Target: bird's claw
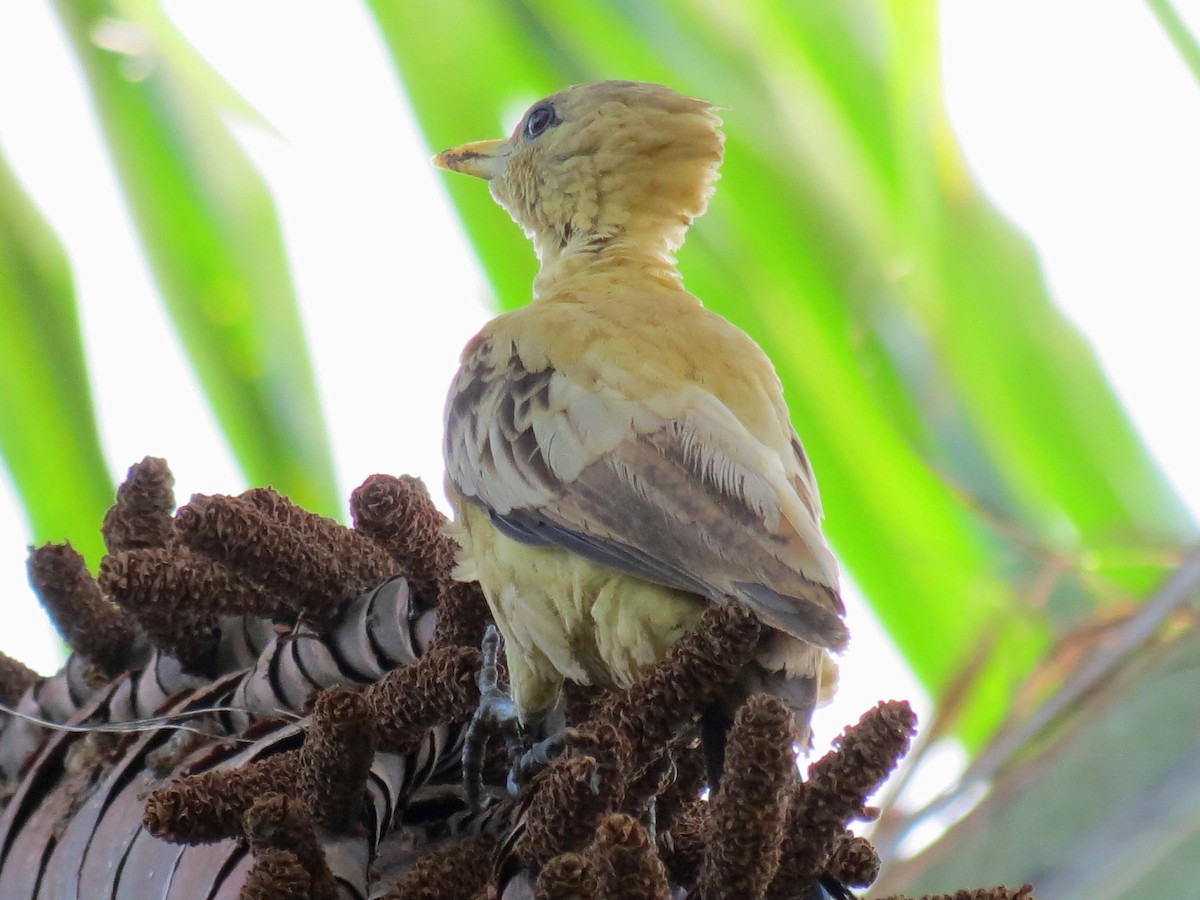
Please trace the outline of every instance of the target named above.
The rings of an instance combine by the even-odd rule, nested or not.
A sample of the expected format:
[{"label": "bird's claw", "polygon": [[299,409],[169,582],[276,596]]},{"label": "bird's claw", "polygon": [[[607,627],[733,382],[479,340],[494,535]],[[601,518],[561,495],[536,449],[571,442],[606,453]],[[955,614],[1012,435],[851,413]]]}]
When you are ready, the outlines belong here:
[{"label": "bird's claw", "polygon": [[482,662],[477,679],[480,695],[479,703],[465,731],[462,753],[463,781],[468,805],[472,812],[478,812],[482,790],[482,776],[488,738],[495,734],[510,734],[510,742],[516,739],[519,728],[518,716],[510,694],[499,682],[498,658],[500,637],[495,625],[488,625],[481,645]]}]

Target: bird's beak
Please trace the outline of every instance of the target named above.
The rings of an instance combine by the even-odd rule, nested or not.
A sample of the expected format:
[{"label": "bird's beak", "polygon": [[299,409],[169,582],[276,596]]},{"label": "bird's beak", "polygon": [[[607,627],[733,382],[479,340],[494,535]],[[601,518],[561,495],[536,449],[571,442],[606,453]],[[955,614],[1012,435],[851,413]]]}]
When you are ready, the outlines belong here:
[{"label": "bird's beak", "polygon": [[443,151],[433,157],[433,163],[440,168],[462,173],[489,180],[501,174],[505,166],[511,148],[508,140],[489,140],[476,142]]}]

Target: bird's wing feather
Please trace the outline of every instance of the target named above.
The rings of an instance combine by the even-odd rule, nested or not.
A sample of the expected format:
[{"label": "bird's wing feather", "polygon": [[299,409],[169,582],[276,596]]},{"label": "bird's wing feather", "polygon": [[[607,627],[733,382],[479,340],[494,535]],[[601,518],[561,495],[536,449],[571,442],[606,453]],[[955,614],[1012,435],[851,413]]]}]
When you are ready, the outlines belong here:
[{"label": "bird's wing feather", "polygon": [[515,353],[499,352],[484,342],[469,350],[448,402],[445,450],[449,481],[465,499],[486,509],[500,532],[525,543],[558,546],[652,582],[712,597],[737,597],[768,623],[803,640],[838,649],[847,640],[836,585],[836,566],[819,530],[819,504],[807,463],[784,459],[755,439],[714,395],[693,385],[657,399],[633,401],[601,383],[578,384],[550,367],[530,372]]}]

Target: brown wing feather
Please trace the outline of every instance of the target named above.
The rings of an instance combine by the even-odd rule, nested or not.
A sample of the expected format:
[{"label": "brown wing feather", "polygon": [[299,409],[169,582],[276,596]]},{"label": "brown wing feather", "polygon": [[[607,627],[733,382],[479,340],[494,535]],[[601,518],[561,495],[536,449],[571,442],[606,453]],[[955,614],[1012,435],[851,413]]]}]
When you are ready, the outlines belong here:
[{"label": "brown wing feather", "polygon": [[600,388],[576,386],[555,370],[528,371],[514,352],[502,353],[483,341],[468,355],[448,402],[445,452],[450,483],[469,501],[487,510],[499,530],[525,543],[559,546],[646,580],[702,594],[716,600],[733,597],[745,602],[771,626],[824,647],[841,648],[846,640],[834,563],[819,530],[811,473],[768,453],[708,393],[696,398],[694,413],[670,420],[649,414],[645,407]]}]

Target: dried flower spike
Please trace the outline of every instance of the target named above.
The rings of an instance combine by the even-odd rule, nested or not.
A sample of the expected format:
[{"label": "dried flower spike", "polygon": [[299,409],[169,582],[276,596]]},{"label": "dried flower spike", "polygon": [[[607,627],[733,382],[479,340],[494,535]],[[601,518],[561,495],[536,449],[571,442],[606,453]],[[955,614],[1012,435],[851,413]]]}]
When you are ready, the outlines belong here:
[{"label": "dried flower spike", "polygon": [[414,663],[396,669],[366,689],[364,695],[376,728],[380,748],[407,753],[416,747],[430,728],[447,722],[466,721],[480,700],[476,676],[482,661],[477,649],[459,647],[433,650]]},{"label": "dried flower spike", "polygon": [[861,836],[845,831],[832,852],[827,865],[827,873],[840,883],[848,887],[859,888],[866,888],[873,884],[879,873],[881,861],[870,841]]},{"label": "dried flower spike", "polygon": [[403,572],[393,559],[374,542],[356,531],[341,524],[333,519],[310,512],[296,505],[271,488],[254,488],[242,493],[239,498],[304,538],[320,555],[331,561],[335,568],[329,576],[331,582],[338,579],[362,585],[350,593],[357,594]]},{"label": "dried flower spike", "polygon": [[108,553],[139,548],[162,547],[171,539],[173,533],[171,515],[175,505],[173,476],[164,459],[148,456],[129,468],[125,481],[118,487],[115,504],[106,512],[101,530]]},{"label": "dried flower spike", "polygon": [[533,893],[534,900],[603,900],[595,864],[588,856],[578,853],[565,853],[550,859],[538,874]]},{"label": "dried flower spike", "polygon": [[794,789],[788,814],[780,870],[766,896],[770,900],[785,900],[796,887],[813,883],[824,871],[830,855],[847,822],[866,815],[865,800],[877,790],[907,748],[916,727],[916,715],[904,701],[886,701],[864,714],[856,725],[849,727],[834,742],[835,749],[810,766],[808,780]]},{"label": "dried flower spike", "polygon": [[514,847],[516,858],[526,866],[537,868],[561,853],[581,849],[593,835],[597,820],[609,808],[609,797],[598,788],[598,766],[595,760],[587,757],[564,757],[552,761],[545,771],[531,783],[529,802],[518,828],[522,829]]},{"label": "dried flower spike", "polygon": [[760,624],[753,614],[740,605],[711,606],[691,631],[680,638],[652,670],[625,693],[617,695],[603,714],[626,733],[633,747],[635,770],[649,764],[671,740],[682,726],[691,720],[697,709],[725,694],[739,673],[752,658],[760,630]]},{"label": "dried flower spike", "polygon": [[335,831],[343,831],[358,823],[363,811],[366,781],[375,750],[374,731],[368,702],[361,694],[347,689],[333,688],[324,691],[316,698],[299,756],[297,789],[312,817],[325,827]]},{"label": "dried flower spike", "polygon": [[473,582],[448,581],[442,585],[438,603],[438,617],[432,644],[437,647],[457,646],[479,647],[487,625],[493,620],[485,598],[478,584]]},{"label": "dried flower spike", "polygon": [[82,656],[108,677],[113,677],[129,666],[136,630],[133,619],[103,598],[99,587],[88,571],[83,557],[68,544],[46,544],[31,551],[28,562],[30,580],[44,607],[66,641]]},{"label": "dried flower spike", "polygon": [[293,853],[302,863],[309,878],[309,900],[337,900],[339,894],[336,882],[326,862],[324,853],[316,838],[311,818],[300,801],[279,792],[257,797],[243,815],[242,824],[251,849],[256,857],[270,856],[281,851]]},{"label": "dried flower spike", "polygon": [[215,673],[218,616],[246,612],[264,615],[279,611],[281,604],[260,587],[237,577],[219,562],[175,546],[168,548],[146,548],[120,552],[103,557],[100,565],[99,582],[104,591],[122,608],[136,619],[152,643],[164,652],[178,659],[187,670],[211,676]]},{"label": "dried flower spike", "polygon": [[268,794],[288,793],[294,790],[299,751],[284,752],[238,769],[212,771],[180,778],[152,791],[147,799],[142,823],[153,835],[177,843],[197,843],[241,835],[243,830],[242,818],[255,800]]},{"label": "dried flower spike", "polygon": [[797,781],[793,744],[795,736],[791,713],[777,698],[759,694],[750,697],[737,711],[729,737],[726,760],[727,773],[710,804],[711,830],[698,883],[700,898],[711,900],[737,895],[749,898],[761,897],[778,870],[790,787]]},{"label": "dried flower spike", "polygon": [[586,853],[595,863],[601,890],[599,895],[609,900],[670,900],[671,891],[665,866],[655,851],[649,836],[644,827],[633,817],[623,814],[614,814],[603,817],[597,826],[595,836]]},{"label": "dried flower spike", "polygon": [[255,857],[254,863],[238,896],[238,900],[309,900],[312,895],[312,880],[304,864],[296,853],[288,850],[263,852]]},{"label": "dried flower spike", "polygon": [[[176,514],[175,525],[177,536],[194,551],[215,557],[243,576],[269,586],[277,596],[288,598],[294,611],[320,632],[330,629],[341,610],[359,594],[396,574],[397,566],[385,553],[337,523],[315,525],[312,519],[300,517],[304,527],[295,527],[295,516],[284,516],[281,521],[259,507],[264,503],[262,494],[249,500],[218,495],[197,495]],[[277,512],[280,505],[277,501],[271,510]]]},{"label": "dried flower spike", "polygon": [[39,679],[38,673],[16,660],[0,652],[0,702],[7,706],[15,706],[25,691]]},{"label": "dried flower spike", "polygon": [[416,598],[423,607],[436,603],[449,578],[455,555],[455,543],[442,532],[447,519],[435,506],[424,483],[416,477],[374,474],[351,493],[351,513],[355,528],[382,546],[401,564]]},{"label": "dried flower spike", "polygon": [[380,900],[447,900],[451,898],[469,898],[486,888],[491,874],[491,858],[496,845],[495,835],[484,833],[443,845],[421,857]]},{"label": "dried flower spike", "polygon": [[[915,721],[906,704],[883,703],[840,737],[836,751],[812,766],[806,784],[795,780],[789,712],[773,697],[753,696],[739,709],[727,740],[725,778],[709,800],[700,799],[705,761],[692,727],[700,708],[726,695],[759,643],[760,623],[738,607],[712,610],[629,692],[573,688],[565,706],[565,753],[529,782],[521,794],[469,811],[459,785],[459,729],[477,705],[480,650],[456,644],[481,630],[488,616],[477,587],[442,581],[438,607],[424,611],[421,640],[413,639],[408,592],[376,591],[340,620],[342,579],[368,578],[381,558],[390,572],[401,565],[372,538],[305,511],[269,489],[232,497],[199,498],[179,513],[179,529],[202,554],[178,541],[116,550],[103,560],[101,586],[136,613],[148,635],[183,658],[202,647],[219,616],[238,612],[246,629],[237,654],[221,652],[222,678],[208,687],[214,695],[251,696],[251,685],[294,704],[342,675],[365,687],[330,687],[314,697],[304,732],[262,718],[245,727],[244,714],[210,713],[204,724],[237,731],[172,745],[125,740],[111,747],[114,763],[131,746],[144,755],[118,761],[194,772],[150,791],[142,823],[150,833],[189,846],[178,848],[179,868],[151,866],[162,845],[140,841],[149,856],[128,855],[129,871],[157,894],[199,889],[224,897],[240,889],[243,900],[332,899],[342,892],[388,899],[663,900],[680,897],[792,898],[817,882],[864,886],[874,878],[879,862],[868,842],[846,831],[846,821],[870,815],[864,803],[906,747]],[[25,759],[22,801],[65,810],[79,787],[67,777],[91,740],[54,736],[66,753],[33,754],[39,735],[23,744],[19,726],[3,734],[14,775]],[[407,490],[415,523],[390,523],[392,537],[416,543],[427,573],[447,571],[423,489],[414,481],[376,479],[372,513],[400,510],[391,487]],[[100,596],[78,556],[67,548],[42,548],[30,568],[52,597],[80,595],[85,609]],[[0,698],[70,710],[68,675],[43,679],[0,655]],[[176,661],[155,655],[159,665],[129,674],[100,709],[119,717],[139,703],[158,706]],[[47,847],[80,823],[30,815],[13,840]],[[135,835],[136,822],[117,822],[127,804],[118,796],[88,840]],[[966,891],[927,900],[1030,900],[1027,888]],[[78,859],[56,850],[35,875],[46,884],[69,877]],[[286,622],[295,614],[337,622],[327,637],[303,627],[289,639]],[[493,790],[504,785],[508,759],[485,775]],[[641,823],[653,798],[658,841]],[[254,860],[242,885],[226,875],[244,872],[247,844]],[[0,868],[0,893],[7,897],[13,869]],[[126,495],[153,473],[132,471]],[[160,478],[154,510],[167,508]],[[110,544],[133,543],[111,528]],[[319,669],[333,674],[319,684],[311,677]],[[79,655],[67,673],[88,668]],[[97,791],[125,790],[100,781]]]}]

